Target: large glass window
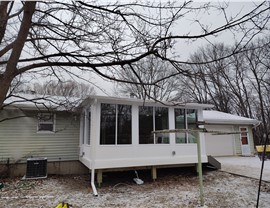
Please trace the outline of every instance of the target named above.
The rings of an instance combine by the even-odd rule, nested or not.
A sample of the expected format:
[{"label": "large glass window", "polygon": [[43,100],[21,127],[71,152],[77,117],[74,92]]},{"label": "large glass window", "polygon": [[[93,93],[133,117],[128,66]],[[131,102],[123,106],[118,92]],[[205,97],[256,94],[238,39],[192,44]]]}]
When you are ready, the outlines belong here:
[{"label": "large glass window", "polygon": [[131,106],[129,105],[118,105],[117,121],[117,144],[131,144]]},{"label": "large glass window", "polygon": [[100,139],[100,144],[131,144],[131,106],[129,105],[125,105],[105,104],[101,104],[101,118]]},{"label": "large glass window", "polygon": [[[178,129],[186,129],[186,124],[185,113],[185,109],[175,109],[175,128]],[[185,132],[177,132],[176,135],[176,143],[187,143],[187,137]]]},{"label": "large glass window", "polygon": [[142,144],[150,144],[154,143],[154,138],[152,133],[153,129],[153,107],[145,106],[139,106],[139,143]]},{"label": "large glass window", "polygon": [[[168,129],[168,108],[160,107],[155,107],[155,130],[161,130]],[[154,135],[155,139],[155,143],[169,143],[169,133],[158,133]]]},{"label": "large glass window", "polygon": [[167,133],[161,133],[153,134],[152,131],[157,130],[169,129],[168,128],[168,108],[160,107],[140,106],[139,107],[139,143],[142,144],[154,144],[152,143],[160,144],[169,143],[169,134]]},{"label": "large glass window", "polygon": [[[187,109],[186,112],[187,128],[190,129],[197,129],[197,111],[194,109]],[[189,132],[187,135],[188,143],[196,143],[196,139],[198,134],[197,132]]]},{"label": "large glass window", "polygon": [[100,144],[115,144],[116,123],[116,105],[112,104],[101,104],[101,119],[100,138]]},{"label": "large glass window", "polygon": [[[194,109],[175,109],[175,128],[178,129],[197,129],[197,111]],[[188,132],[190,133],[182,132],[177,132],[176,135],[176,143],[196,143],[196,132]]]}]

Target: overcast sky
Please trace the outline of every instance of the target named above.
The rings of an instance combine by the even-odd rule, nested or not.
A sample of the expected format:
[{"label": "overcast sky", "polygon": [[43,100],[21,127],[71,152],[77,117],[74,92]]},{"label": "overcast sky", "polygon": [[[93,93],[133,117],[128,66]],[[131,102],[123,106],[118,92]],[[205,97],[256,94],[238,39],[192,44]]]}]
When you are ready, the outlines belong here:
[{"label": "overcast sky", "polygon": [[[200,20],[200,23],[206,25],[211,29],[213,29],[221,25],[221,24],[225,24],[226,20],[223,13],[220,10],[212,9],[205,13],[191,13],[187,15],[176,24],[172,29],[172,33],[176,35],[191,34],[195,35],[201,33],[201,29],[198,24],[195,20]],[[200,47],[206,46],[209,42],[213,43],[222,42],[228,45],[233,45],[237,39],[243,38],[240,33],[236,35],[229,31],[225,32],[216,37],[210,37],[206,39],[202,39],[195,41],[182,41],[175,45],[174,49],[177,54],[181,56],[181,59],[185,60],[186,59]],[[229,5],[226,11],[227,18],[232,17],[241,16],[249,11],[262,1],[246,1],[241,0],[237,1],[210,1],[216,5]],[[104,91],[111,95],[113,94],[114,83],[104,81],[104,79],[94,76],[93,75],[92,81],[94,81],[97,85],[102,87]],[[206,3],[208,1],[195,1],[196,6],[197,5]],[[97,94],[103,94],[105,93],[97,89]]]},{"label": "overcast sky", "polygon": [[[204,13],[197,13],[199,12],[190,13],[177,22],[173,27],[171,32],[175,35],[183,35],[187,34],[196,35],[201,34],[201,29],[198,23],[194,20],[200,20],[200,23],[209,27],[209,29],[213,29],[225,23],[224,14],[215,9],[211,9]],[[181,56],[182,60],[185,60],[200,47],[204,46],[210,42],[214,43],[219,42],[223,42],[226,44],[233,44],[235,41],[233,34],[229,32],[220,34],[218,37],[210,37],[206,40],[201,39],[196,41],[182,41],[175,45],[174,50],[176,54]],[[240,16],[245,13],[251,10],[253,7],[263,1],[249,1],[237,0],[239,1],[210,1],[216,5],[225,5],[229,2],[229,5],[226,11],[227,18],[228,17],[239,15]],[[89,75],[89,74],[82,74],[82,77],[88,79],[96,85],[95,89],[98,95],[102,95],[106,94],[108,95],[112,95],[115,84],[107,81],[93,73]],[[198,0],[193,4],[198,5],[207,3],[207,1],[200,1]],[[156,2],[166,2],[165,0],[155,1]],[[237,38],[241,38],[241,34],[238,34]],[[177,3],[183,3],[183,1],[177,1]],[[123,2],[127,2],[123,0]]]}]

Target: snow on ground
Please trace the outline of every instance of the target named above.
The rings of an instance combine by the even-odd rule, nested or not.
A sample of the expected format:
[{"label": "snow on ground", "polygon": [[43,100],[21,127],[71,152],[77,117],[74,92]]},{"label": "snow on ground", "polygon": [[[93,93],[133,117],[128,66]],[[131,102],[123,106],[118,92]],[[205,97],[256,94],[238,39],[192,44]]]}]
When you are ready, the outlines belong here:
[{"label": "snow on ground", "polygon": [[[73,208],[112,207],[132,207],[141,208],[154,207],[158,208],[169,207],[200,207],[198,179],[194,170],[189,168],[176,168],[172,169],[158,169],[158,179],[154,182],[151,181],[150,170],[138,171],[139,177],[146,182],[142,185],[138,185],[133,182],[135,175],[133,171],[108,173],[104,173],[104,182],[102,187],[98,189],[99,197],[93,196],[92,191],[90,187],[88,175],[70,176],[50,176],[46,179],[42,180],[33,180],[21,181],[19,178],[15,179],[8,179],[2,180],[5,186],[0,191],[0,207],[7,208],[16,207],[33,208],[37,207],[52,208],[57,206],[57,204],[63,201],[71,204]],[[234,175],[223,171],[216,171],[204,170],[204,183],[205,207],[235,207],[239,208],[244,207],[255,207],[258,187],[258,180]],[[270,199],[270,183],[263,182],[260,200],[260,207],[269,207]]]},{"label": "snow on ground", "polygon": [[[246,176],[258,179],[260,178],[261,166],[262,166],[262,162],[257,156],[255,157],[216,157],[216,158],[222,165],[222,170],[228,172]],[[264,164],[263,175],[262,179],[266,181],[270,182],[270,160],[265,160]]]}]

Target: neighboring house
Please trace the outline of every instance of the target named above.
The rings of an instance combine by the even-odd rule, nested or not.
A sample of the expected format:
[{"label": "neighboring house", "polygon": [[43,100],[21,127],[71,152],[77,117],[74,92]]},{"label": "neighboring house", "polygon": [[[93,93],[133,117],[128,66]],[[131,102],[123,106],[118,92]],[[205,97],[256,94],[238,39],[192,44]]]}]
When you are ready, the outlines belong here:
[{"label": "neighboring house", "polygon": [[[203,164],[208,162],[207,155],[235,155],[240,153],[236,135],[215,136],[201,132],[191,131],[172,133],[161,133],[153,134],[151,131],[167,129],[194,129],[205,120],[207,129],[226,131],[230,131],[248,130],[248,135],[243,131],[242,140],[246,139],[251,146],[253,142],[250,130],[255,121],[248,123],[234,121],[235,117],[229,118],[229,113],[224,121],[218,120],[220,111],[203,111],[213,105],[192,103],[160,103],[129,98],[118,98],[98,96],[92,96],[82,102],[74,104],[71,111],[67,109],[67,105],[55,106],[55,102],[45,100],[34,103],[21,100],[16,104],[11,104],[1,111],[0,116],[0,126],[0,160],[1,164],[16,163],[12,171],[12,175],[23,175],[25,171],[25,162],[28,157],[46,157],[48,161],[48,174],[62,173],[66,174],[83,172],[87,173],[90,169],[93,174],[97,169],[98,177],[98,182],[102,182],[102,171],[110,169],[148,167],[152,168],[152,178],[156,179],[156,168],[161,166],[176,165],[194,165],[198,163],[197,147],[196,140],[201,139],[201,157]],[[253,154],[253,148],[250,148],[250,153]]]},{"label": "neighboring house", "polygon": [[[238,155],[247,156],[254,155],[255,150],[254,147],[254,143],[253,138],[252,129],[261,122],[257,120],[221,112],[217,111],[210,111],[206,110],[202,112],[205,123],[205,128],[210,131],[212,130],[217,131],[225,133],[220,135],[211,134],[209,133],[205,134],[206,150],[207,155],[218,156],[229,156]],[[240,133],[230,134],[226,134],[226,132],[242,132]]]}]

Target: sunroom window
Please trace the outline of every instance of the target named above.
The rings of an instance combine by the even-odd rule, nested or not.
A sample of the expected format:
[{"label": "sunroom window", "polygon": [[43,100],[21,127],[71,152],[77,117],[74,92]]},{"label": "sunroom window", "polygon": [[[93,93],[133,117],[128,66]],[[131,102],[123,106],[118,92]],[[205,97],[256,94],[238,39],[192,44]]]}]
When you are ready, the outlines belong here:
[{"label": "sunroom window", "polygon": [[38,132],[54,132],[55,128],[54,129],[55,118],[55,114],[49,113],[39,113],[38,116]]},{"label": "sunroom window", "polygon": [[[161,130],[168,129],[168,108],[160,107],[155,107],[155,124],[154,126],[155,130]],[[157,144],[168,144],[169,142],[169,134],[167,133],[158,133],[154,135],[156,145]]]},{"label": "sunroom window", "polygon": [[[175,128],[178,129],[186,129],[186,122],[185,109],[175,109]],[[177,132],[176,135],[176,143],[187,143],[187,137],[185,132]]]},{"label": "sunroom window", "polygon": [[[194,109],[175,109],[175,128],[178,129],[197,129],[197,111]],[[177,132],[176,135],[176,143],[196,143],[196,132]]]},{"label": "sunroom window", "polygon": [[161,133],[153,134],[152,131],[157,130],[169,129],[168,128],[168,108],[160,107],[143,106],[139,106],[139,143],[142,144],[154,144],[152,143],[159,144],[168,144],[169,142],[169,134],[167,133]]},{"label": "sunroom window", "polygon": [[101,106],[101,118],[100,139],[100,144],[104,145],[117,144],[131,144],[131,106],[129,105],[124,105],[108,104],[102,103]]},{"label": "sunroom window", "polygon": [[[197,128],[197,111],[193,109],[187,109],[186,112],[187,127],[188,129],[192,129],[196,130]],[[198,132],[189,132],[187,135],[188,144],[189,143],[196,143],[197,133]]]},{"label": "sunroom window", "polygon": [[131,106],[129,105],[118,105],[117,112],[117,144],[129,144],[133,143],[131,141]]}]

